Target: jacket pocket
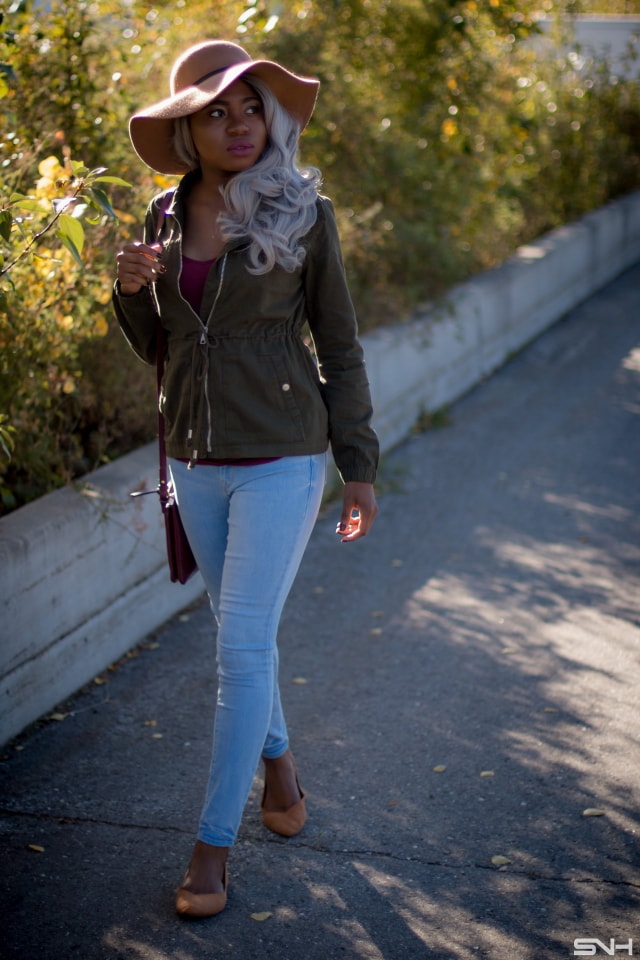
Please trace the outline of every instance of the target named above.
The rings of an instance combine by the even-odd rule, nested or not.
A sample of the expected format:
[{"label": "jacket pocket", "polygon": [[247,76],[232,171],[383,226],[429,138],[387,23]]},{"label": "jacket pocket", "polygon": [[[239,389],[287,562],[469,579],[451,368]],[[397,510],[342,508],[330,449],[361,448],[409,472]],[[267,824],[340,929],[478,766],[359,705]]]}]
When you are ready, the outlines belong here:
[{"label": "jacket pocket", "polygon": [[272,441],[276,444],[305,440],[304,418],[298,402],[296,386],[283,357],[275,355],[246,353],[242,355],[226,355],[222,363],[221,390],[218,411],[214,410],[214,420],[221,418],[223,426],[223,442],[239,445],[250,443]]}]

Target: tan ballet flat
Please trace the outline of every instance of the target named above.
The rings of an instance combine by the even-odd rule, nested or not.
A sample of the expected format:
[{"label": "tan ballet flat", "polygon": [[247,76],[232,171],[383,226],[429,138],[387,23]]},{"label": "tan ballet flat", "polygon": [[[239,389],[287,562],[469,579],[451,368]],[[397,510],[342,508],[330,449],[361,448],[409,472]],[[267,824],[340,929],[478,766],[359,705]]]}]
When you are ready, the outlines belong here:
[{"label": "tan ballet flat", "polygon": [[183,917],[201,918],[210,917],[222,912],[226,905],[227,899],[227,869],[225,864],[223,879],[223,891],[218,893],[204,894],[196,894],[187,889],[180,887],[177,892],[175,905],[177,914]]},{"label": "tan ballet flat", "polygon": [[294,836],[300,832],[306,823],[307,816],[305,802],[305,794],[300,786],[296,772],[296,782],[300,795],[300,800],[284,811],[268,811],[264,809],[264,805],[266,793],[266,781],[264,787],[261,806],[262,817],[264,825],[271,831],[281,836],[290,837]]}]

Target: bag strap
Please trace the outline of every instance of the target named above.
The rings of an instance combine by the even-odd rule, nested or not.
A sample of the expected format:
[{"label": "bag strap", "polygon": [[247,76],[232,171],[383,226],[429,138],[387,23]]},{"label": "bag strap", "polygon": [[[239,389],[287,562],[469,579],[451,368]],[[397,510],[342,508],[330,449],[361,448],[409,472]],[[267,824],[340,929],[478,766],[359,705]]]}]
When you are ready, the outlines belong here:
[{"label": "bag strap", "polygon": [[160,408],[161,385],[164,371],[165,349],[165,341],[164,330],[158,321],[156,338],[157,350],[156,364],[157,380],[157,415],[159,462],[159,495],[163,505],[169,498],[167,478],[167,463],[165,441],[165,434],[164,417]]},{"label": "bag strap", "polygon": [[[160,408],[160,402],[161,388],[164,371],[166,344],[165,334],[159,316],[156,331],[156,367],[157,389],[157,414],[159,461],[159,486],[158,491],[163,508],[171,498],[168,487],[168,477],[165,441],[165,433],[164,418]],[[159,208],[156,221],[154,243],[158,242],[161,235],[166,211],[173,197],[173,193],[169,192],[164,198]]]},{"label": "bag strap", "polygon": [[[159,486],[154,490],[143,490],[131,492],[130,497],[136,497],[158,492],[163,512],[172,501],[173,497],[168,480],[168,475],[165,442],[164,418],[160,409],[160,400],[162,380],[164,373],[166,342],[165,334],[158,314],[158,321],[156,327],[156,350],[157,414],[159,461]],[[173,197],[173,192],[169,192],[163,199],[158,210],[153,243],[158,242],[162,230],[165,214]]]}]

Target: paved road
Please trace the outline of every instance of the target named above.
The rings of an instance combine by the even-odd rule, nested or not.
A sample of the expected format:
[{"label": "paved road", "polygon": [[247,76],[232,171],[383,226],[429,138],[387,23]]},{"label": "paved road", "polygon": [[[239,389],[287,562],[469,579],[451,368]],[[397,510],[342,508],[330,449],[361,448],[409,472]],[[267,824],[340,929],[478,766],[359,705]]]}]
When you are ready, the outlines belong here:
[{"label": "paved road", "polygon": [[575,938],[597,938],[617,956],[640,955],[639,573],[640,569],[640,267],[603,290],[452,408],[450,425],[413,438],[386,459],[381,479],[381,513],[373,535],[361,544],[342,546],[334,540],[335,509],[320,519],[284,617],[281,640],[282,684],[296,754],[309,797],[310,821],[299,838],[278,841],[260,825],[258,778],[232,859],[229,907],[220,917],[198,923],[182,923],[172,914],[173,892],[189,855],[208,758],[213,691],[210,625],[205,604],[195,605],[63,708],[67,718],[40,726],[7,751],[2,776],[0,922],[2,960],[310,960],[559,960],[573,956]]}]

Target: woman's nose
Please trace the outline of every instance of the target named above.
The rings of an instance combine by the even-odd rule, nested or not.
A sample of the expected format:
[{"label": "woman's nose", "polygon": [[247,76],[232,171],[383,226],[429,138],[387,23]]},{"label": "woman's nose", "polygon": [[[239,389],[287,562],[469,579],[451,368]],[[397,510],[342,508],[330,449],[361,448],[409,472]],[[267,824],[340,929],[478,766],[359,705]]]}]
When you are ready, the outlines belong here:
[{"label": "woman's nose", "polygon": [[230,132],[246,131],[248,127],[244,114],[241,113],[237,114],[229,114],[228,121],[228,128]]}]

